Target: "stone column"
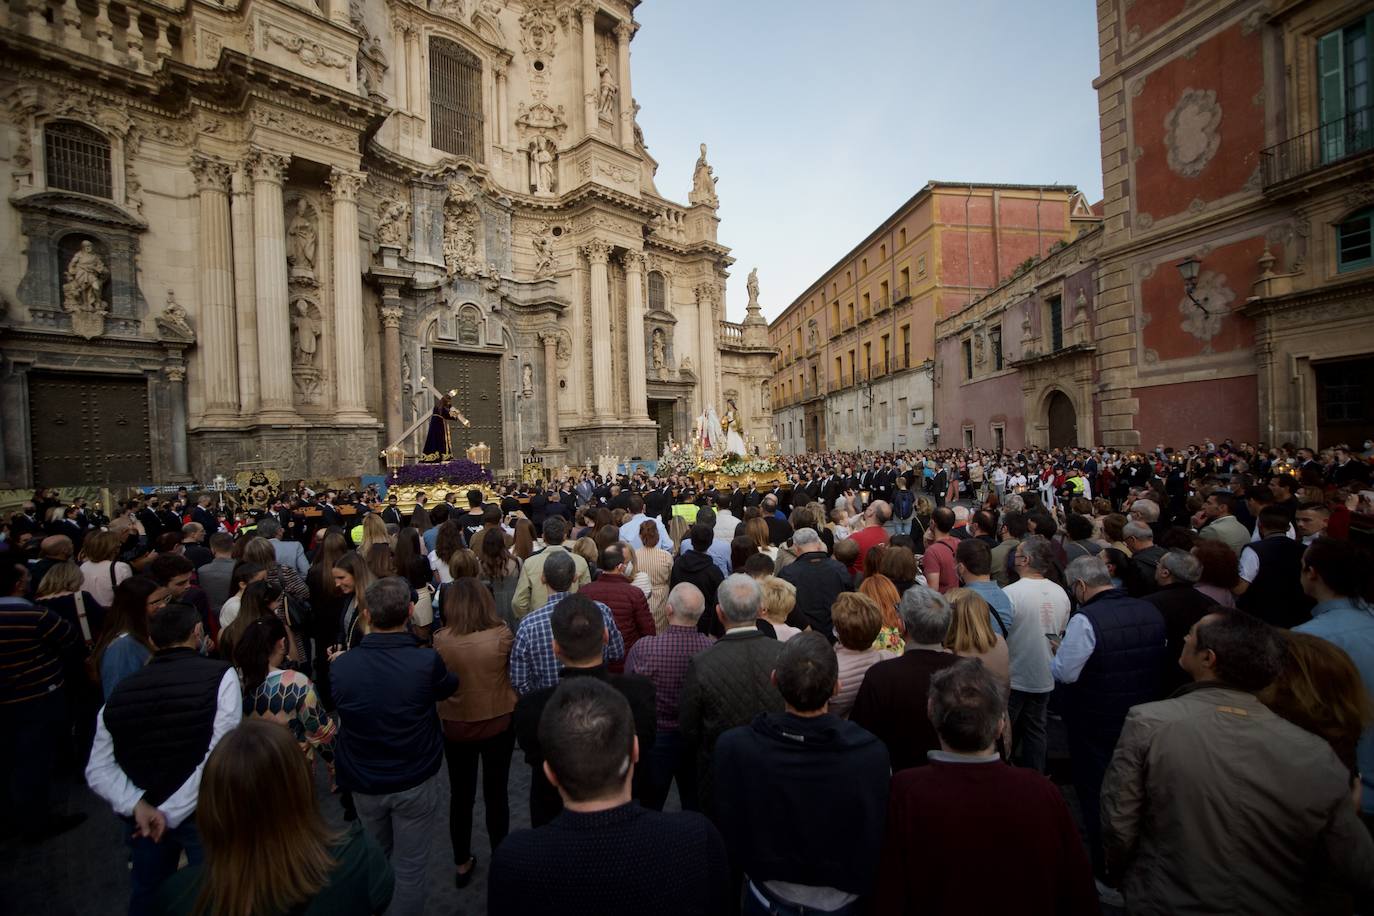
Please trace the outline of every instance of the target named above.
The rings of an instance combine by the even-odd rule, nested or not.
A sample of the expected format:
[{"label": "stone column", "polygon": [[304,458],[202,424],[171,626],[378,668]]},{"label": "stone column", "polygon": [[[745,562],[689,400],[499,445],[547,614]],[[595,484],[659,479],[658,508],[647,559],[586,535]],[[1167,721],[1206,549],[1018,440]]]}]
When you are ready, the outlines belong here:
[{"label": "stone column", "polygon": [[508,81],[505,66],[499,66],[494,71],[495,77],[497,128],[492,139],[497,146],[506,147],[509,141],[508,130]]},{"label": "stone column", "polygon": [[168,398],[170,409],[170,471],[173,479],[185,479],[189,477],[189,462],[187,438],[187,415],[185,391],[186,366],[179,361],[165,365],[164,372],[168,382]]},{"label": "stone column", "polygon": [[410,107],[408,81],[409,68],[407,56],[408,50],[408,26],[402,23],[397,23],[394,38],[394,46],[392,50],[394,61],[392,68],[394,75],[394,103],[397,108],[404,111],[408,111]]},{"label": "stone column", "polygon": [[427,112],[423,110],[424,93],[423,88],[422,59],[419,29],[412,25],[405,35],[407,48],[406,63],[408,70],[407,78],[409,98],[409,110],[416,116],[427,119]]},{"label": "stone column", "polygon": [[228,165],[218,160],[196,153],[191,159],[191,170],[197,182],[199,205],[198,269],[202,324],[199,349],[202,361],[206,418],[216,420],[228,420],[236,414],[239,403],[234,288],[233,253],[229,193],[231,173]]},{"label": "stone column", "polygon": [[639,27],[635,22],[621,20],[614,29],[617,39],[619,78],[618,92],[620,109],[620,143],[625,150],[633,150],[635,145],[634,130],[634,106],[632,94],[630,68],[630,42]]},{"label": "stone column", "polygon": [[237,329],[238,391],[239,409],[244,416],[256,415],[259,405],[259,364],[257,346],[257,321],[255,297],[255,264],[254,257],[252,176],[246,162],[234,171],[232,178],[231,219],[234,277],[235,324]]},{"label": "stone column", "polygon": [[[610,244],[600,240],[593,240],[582,248],[590,264],[591,328],[592,335],[609,335],[611,326],[610,317],[609,284],[607,264],[611,250]],[[609,420],[613,418],[612,401],[612,374],[611,355],[608,348],[605,358],[594,356],[592,366],[594,415],[597,420]]]},{"label": "stone column", "polygon": [[595,39],[595,24],[596,4],[590,0],[585,0],[581,4],[579,10],[581,22],[582,56],[582,85],[584,100],[584,116],[587,136],[595,135],[598,125],[598,102],[599,80],[596,64]]},{"label": "stone column", "polygon": [[265,422],[290,422],[297,419],[293,405],[291,370],[291,331],[284,221],[283,180],[290,156],[256,148],[250,162],[254,194],[254,220],[255,282],[260,383],[260,419]]},{"label": "stone column", "polygon": [[401,351],[399,325],[403,314],[398,288],[392,284],[385,284],[382,291],[383,301],[380,311],[383,328],[383,390],[387,444],[394,442],[402,436],[402,412]]},{"label": "stone column", "polygon": [[629,405],[629,419],[634,420],[648,420],[645,355],[643,288],[644,255],[640,252],[628,251],[622,258],[626,275],[627,369]]},{"label": "stone column", "polygon": [[544,348],[545,397],[547,418],[546,430],[547,434],[546,449],[555,450],[562,449],[559,413],[557,351],[559,336],[557,329],[543,332],[539,336]]},{"label": "stone column", "polygon": [[715,376],[716,342],[715,336],[717,291],[714,284],[702,284],[697,287],[699,354],[698,377],[703,409],[707,404],[716,404]]},{"label": "stone column", "polygon": [[357,194],[367,177],[363,172],[337,168],[332,169],[328,182],[333,199],[334,322],[338,420],[342,423],[373,423],[372,417],[367,413],[364,383],[367,374],[364,362],[364,335],[361,296],[361,271],[359,257]]}]

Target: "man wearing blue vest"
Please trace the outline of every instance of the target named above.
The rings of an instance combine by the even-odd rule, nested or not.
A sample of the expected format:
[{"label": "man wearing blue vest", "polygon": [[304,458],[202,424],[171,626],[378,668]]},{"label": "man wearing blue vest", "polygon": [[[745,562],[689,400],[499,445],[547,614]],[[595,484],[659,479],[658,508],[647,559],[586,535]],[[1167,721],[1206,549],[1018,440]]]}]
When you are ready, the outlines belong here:
[{"label": "man wearing blue vest", "polygon": [[[1099,799],[1104,776],[1130,707],[1156,700],[1167,640],[1165,620],[1156,607],[1114,586],[1104,560],[1094,556],[1072,560],[1064,576],[1078,609],[1068,622],[1061,644],[1057,645],[1051,667],[1056,683],[1062,685],[1063,715],[1067,731],[1074,786],[1079,799],[1096,877],[1105,878]],[[1113,903],[1117,892],[1100,885],[1104,902]]]}]

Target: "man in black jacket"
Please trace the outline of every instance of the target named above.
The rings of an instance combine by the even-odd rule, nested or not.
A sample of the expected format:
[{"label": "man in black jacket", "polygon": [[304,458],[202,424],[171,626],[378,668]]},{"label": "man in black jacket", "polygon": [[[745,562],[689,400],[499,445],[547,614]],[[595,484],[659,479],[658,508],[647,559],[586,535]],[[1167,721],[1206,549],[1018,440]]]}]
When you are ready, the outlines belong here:
[{"label": "man in black jacket", "polygon": [[716,816],[734,867],[745,872],[746,913],[805,908],[807,912],[851,912],[874,890],[888,794],[889,756],[882,742],[864,729],[829,713],[828,702],[839,690],[838,663],[832,646],[817,633],[803,633],[786,642],[770,678],[784,700],[785,712],[758,715],[751,724],[729,730],[718,739],[715,752]]},{"label": "man in black jacket", "polygon": [[795,532],[791,541],[797,558],[781,570],[777,576],[797,587],[797,602],[788,620],[789,625],[799,628],[811,627],[833,642],[834,638],[829,610],[840,593],[853,590],[853,577],[843,564],[829,556],[816,530],[803,527]]},{"label": "man in black jacket", "polygon": [[1201,574],[1201,562],[1188,551],[1173,549],[1162,556],[1156,566],[1156,582],[1158,589],[1142,599],[1159,610],[1165,621],[1166,651],[1163,658],[1158,700],[1164,699],[1191,680],[1178,664],[1185,638],[1193,625],[1218,607],[1213,599],[1194,587]]},{"label": "man in black jacket", "polygon": [[198,497],[197,504],[191,511],[192,520],[203,527],[206,539],[220,530],[220,522],[218,517],[211,507],[212,497],[208,494],[202,494]]},{"label": "man in black jacket", "polygon": [[[600,680],[617,690],[630,703],[640,748],[648,750],[656,740],[656,694],[653,682],[642,676],[608,674],[603,650],[609,639],[603,615],[595,602],[575,592],[564,598],[554,610],[551,620],[554,654],[562,663],[559,686],[540,689],[521,697],[514,711],[516,737],[531,769],[530,810],[531,826],[538,827],[551,822],[563,808],[559,793],[546,776],[544,751],[540,739],[540,719],[554,692],[571,679],[585,678]],[[647,769],[637,768],[633,786],[633,798],[643,801],[647,786]]]},{"label": "man in black jacket", "polygon": [[703,594],[706,608],[697,624],[698,631],[716,636],[722,635],[724,631],[712,610],[716,605],[717,590],[725,577],[708,552],[714,539],[713,529],[707,525],[699,524],[692,527],[690,534],[692,549],[682,551],[674,561],[670,576],[670,585],[674,587],[683,582],[688,582],[696,586]]},{"label": "man in black jacket", "polygon": [[194,817],[203,764],[220,739],[242,720],[242,696],[238,674],[227,663],[198,654],[204,634],[200,613],[190,604],[174,603],[163,608],[149,620],[150,636],[157,650],[147,665],[119,682],[98,717],[96,735],[86,773],[87,783],[125,820],[130,847],[132,896],[130,914],[151,913],[152,898],[159,884],[176,870],[179,855],[184,851],[190,864],[199,865],[203,857]]},{"label": "man in black jacket", "polygon": [[631,788],[643,741],[637,741],[631,706],[621,694],[596,677],[579,676],[564,680],[551,695],[538,722],[537,736],[546,756],[541,768],[563,799],[563,811],[547,826],[512,833],[496,849],[490,875],[487,911],[494,914],[557,913],[569,916],[683,916],[732,912],[725,845],[715,827],[697,812],[666,814],[634,803]]}]

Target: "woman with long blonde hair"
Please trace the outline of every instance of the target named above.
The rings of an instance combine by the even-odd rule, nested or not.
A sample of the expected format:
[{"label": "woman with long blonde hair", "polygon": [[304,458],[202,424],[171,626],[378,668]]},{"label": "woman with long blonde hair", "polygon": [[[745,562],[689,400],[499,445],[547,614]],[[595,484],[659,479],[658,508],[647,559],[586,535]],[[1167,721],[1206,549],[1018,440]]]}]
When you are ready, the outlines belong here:
[{"label": "woman with long blonde hair", "polygon": [[951,608],[951,619],[944,646],[958,656],[979,659],[1006,689],[1010,691],[1009,658],[1006,640],[992,628],[990,607],[984,598],[970,589],[958,588],[947,592],[944,596]]},{"label": "woman with long blonde hair", "polygon": [[387,526],[379,514],[369,514],[364,517],[363,524],[363,536],[357,550],[360,555],[367,557],[372,547],[377,544],[382,544],[388,547],[392,547],[392,540],[387,533]]},{"label": "woman with long blonde hair", "polygon": [[903,639],[900,618],[896,610],[900,597],[897,588],[889,577],[876,572],[873,576],[865,577],[861,583],[858,592],[872,599],[879,609],[882,617],[882,626],[873,644],[873,648],[900,656],[904,651],[905,644]]},{"label": "woman with long blonde hair", "polygon": [[158,891],[157,908],[162,913],[244,916],[272,913],[324,913],[357,916],[382,912],[391,901],[395,878],[383,852],[357,821],[341,834],[330,829],[319,810],[307,761],[287,728],[263,719],[246,719],[219,742],[205,765],[197,798],[196,823],[204,848],[204,861],[174,873]]}]

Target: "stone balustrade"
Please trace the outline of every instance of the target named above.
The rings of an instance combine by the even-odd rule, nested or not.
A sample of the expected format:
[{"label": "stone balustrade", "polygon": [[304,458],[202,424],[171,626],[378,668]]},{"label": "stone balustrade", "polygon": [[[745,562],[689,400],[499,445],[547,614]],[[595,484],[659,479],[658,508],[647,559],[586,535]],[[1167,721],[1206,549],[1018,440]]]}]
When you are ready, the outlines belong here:
[{"label": "stone balustrade", "polygon": [[165,8],[141,2],[97,0],[87,8],[74,0],[0,0],[0,28],[9,28],[80,54],[142,73],[159,71],[167,59],[181,59],[181,30],[179,24],[169,17]]}]

